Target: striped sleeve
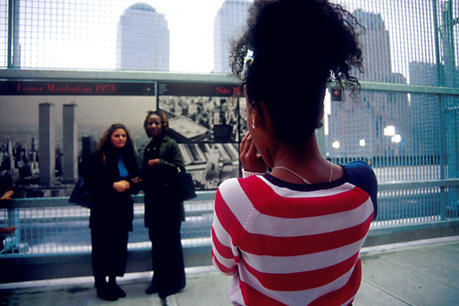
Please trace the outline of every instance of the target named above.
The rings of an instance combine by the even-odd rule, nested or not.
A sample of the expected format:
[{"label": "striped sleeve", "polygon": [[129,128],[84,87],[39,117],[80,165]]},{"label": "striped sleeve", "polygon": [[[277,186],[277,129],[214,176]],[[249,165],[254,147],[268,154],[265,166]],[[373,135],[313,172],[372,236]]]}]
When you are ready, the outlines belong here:
[{"label": "striped sleeve", "polygon": [[[238,188],[239,184],[238,179],[230,179],[221,184],[217,190],[215,199],[214,216],[211,230],[212,244],[212,259],[214,264],[217,269],[226,274],[233,274],[237,273],[237,265],[240,259],[240,252],[238,247],[240,243],[243,225],[237,215],[239,211],[246,211],[246,208],[248,199],[244,199],[243,195],[231,191]],[[232,203],[231,207],[228,203]]]}]

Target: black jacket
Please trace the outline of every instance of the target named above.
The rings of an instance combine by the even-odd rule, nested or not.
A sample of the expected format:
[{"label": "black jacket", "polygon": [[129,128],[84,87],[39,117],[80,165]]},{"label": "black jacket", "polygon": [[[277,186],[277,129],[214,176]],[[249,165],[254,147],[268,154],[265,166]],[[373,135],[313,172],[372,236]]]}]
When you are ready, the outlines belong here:
[{"label": "black jacket", "polygon": [[139,176],[139,171],[136,157],[122,149],[120,150],[112,147],[104,153],[99,150],[90,155],[83,167],[83,174],[91,195],[91,204],[90,227],[103,227],[108,230],[113,226],[122,227],[132,232],[133,210],[133,202],[130,195],[138,192],[138,185],[131,182],[131,188],[127,191],[119,193],[113,187],[113,183],[120,180],[118,165],[118,153],[122,156],[123,162],[129,173],[128,181],[133,178]]},{"label": "black jacket", "polygon": [[[184,167],[182,156],[176,141],[167,136],[154,138],[144,149],[143,166],[143,187],[145,195],[145,226],[149,227],[152,222],[167,222],[168,219],[183,219],[183,214],[182,209],[180,205],[181,201],[177,193],[178,179],[177,175],[179,168]],[[152,167],[147,166],[148,160],[160,158],[160,163]]]}]

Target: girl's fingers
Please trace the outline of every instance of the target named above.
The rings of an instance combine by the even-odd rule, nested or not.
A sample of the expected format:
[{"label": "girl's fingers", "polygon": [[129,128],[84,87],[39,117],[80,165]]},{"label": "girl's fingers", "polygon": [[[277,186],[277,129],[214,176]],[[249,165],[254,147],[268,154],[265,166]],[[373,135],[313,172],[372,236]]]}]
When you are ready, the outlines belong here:
[{"label": "girl's fingers", "polygon": [[255,157],[257,153],[257,149],[254,143],[252,142],[254,141],[250,141],[248,151],[249,156],[251,157]]},{"label": "girl's fingers", "polygon": [[249,148],[249,144],[251,143],[251,138],[249,133],[247,132],[245,136],[243,138],[241,142],[240,149],[240,155],[246,155]]}]

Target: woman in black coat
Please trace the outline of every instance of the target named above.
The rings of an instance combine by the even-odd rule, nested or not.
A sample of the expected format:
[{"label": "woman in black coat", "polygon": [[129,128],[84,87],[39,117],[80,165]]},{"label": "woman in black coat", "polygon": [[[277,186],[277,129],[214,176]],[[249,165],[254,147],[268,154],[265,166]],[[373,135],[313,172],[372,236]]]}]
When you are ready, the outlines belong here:
[{"label": "woman in black coat", "polygon": [[144,122],[144,126],[147,136],[151,137],[151,142],[144,148],[143,169],[143,182],[145,197],[145,225],[148,229],[150,238],[152,242],[152,257],[154,274],[151,285],[146,290],[146,294],[158,293],[164,304],[166,297],[179,291],[185,287],[186,282],[180,232],[181,222],[183,217],[182,204],[177,192],[177,178],[178,169],[183,167],[183,159],[177,143],[167,135],[167,119],[162,112],[148,112]]},{"label": "woman in black coat", "polygon": [[[137,192],[139,183],[137,158],[132,140],[126,127],[122,124],[114,124],[109,127],[100,140],[98,148],[94,153],[90,155],[84,166],[84,177],[91,194],[91,208],[89,225],[91,229],[93,274],[94,274],[98,297],[105,300],[113,301],[126,296],[124,291],[116,284],[116,276],[124,276],[127,258],[128,231],[132,231],[133,211],[133,201],[130,195]],[[109,282],[105,281],[108,276]]]}]

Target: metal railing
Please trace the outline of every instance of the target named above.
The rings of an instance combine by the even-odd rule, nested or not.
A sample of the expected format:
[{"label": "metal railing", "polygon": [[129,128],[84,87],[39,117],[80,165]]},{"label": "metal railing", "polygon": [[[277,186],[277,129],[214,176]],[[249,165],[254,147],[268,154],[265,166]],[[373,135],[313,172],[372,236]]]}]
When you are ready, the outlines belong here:
[{"label": "metal railing", "polygon": [[[41,256],[56,254],[68,254],[89,253],[91,249],[90,230],[88,225],[89,213],[88,209],[68,203],[68,197],[53,197],[51,198],[27,198],[13,200],[8,207],[0,209],[0,227],[17,226],[16,232],[5,240],[5,247],[0,257],[18,257]],[[459,185],[459,179],[444,179],[442,180],[391,182],[379,184],[378,199],[378,217],[372,225],[371,230],[408,225],[412,225],[450,220],[459,218],[459,206],[450,206],[448,198],[457,193]],[[186,219],[182,226],[182,242],[185,248],[194,248],[210,245],[210,228],[213,216],[213,201],[216,191],[200,191],[195,199],[185,202]],[[133,225],[134,229],[129,238],[129,250],[150,249],[151,245],[148,237],[148,233],[143,224],[143,195],[135,195],[135,215]]]},{"label": "metal railing", "polygon": [[[452,128],[457,127],[457,114],[455,108],[459,102],[459,87],[423,86],[369,82],[362,81],[362,100],[353,100],[347,96],[345,101],[335,107],[343,106],[349,124],[346,135],[338,125],[334,134],[323,136],[326,150],[331,161],[342,164],[355,159],[366,159],[372,166],[377,176],[379,184],[378,201],[378,218],[372,225],[372,230],[450,220],[459,218],[458,203],[459,172],[457,165],[457,132]],[[0,227],[17,226],[16,232],[5,239],[5,248],[0,257],[31,256],[39,256],[51,254],[70,254],[90,252],[90,234],[88,224],[89,210],[70,204],[66,197],[36,198],[15,199],[8,208],[0,208]],[[368,108],[364,101],[365,95],[371,93],[385,93],[384,98],[390,98],[392,94],[409,93],[412,104],[422,97],[424,103],[432,103],[435,108],[418,109],[419,114],[435,112],[445,115],[444,126],[438,127],[438,121],[432,120],[433,125],[423,124],[426,120],[411,117],[411,131],[403,148],[400,143],[394,147],[390,142],[384,147],[384,140],[390,141],[389,136],[379,135],[379,145],[375,140],[378,135],[361,123],[366,121],[371,122],[373,130],[383,111],[376,108]],[[66,80],[70,79],[85,80],[103,80],[114,79],[128,81],[138,80],[188,82],[195,84],[218,84],[237,85],[238,81],[222,75],[193,75],[150,73],[81,72],[5,70],[0,73],[6,80],[41,79]],[[186,219],[182,226],[183,246],[191,248],[210,245],[210,227],[213,215],[213,200],[215,191],[198,192],[198,198],[185,203]],[[150,245],[147,232],[143,225],[143,196],[138,194],[135,198],[135,208],[134,231],[130,234],[129,249],[149,249]],[[345,154],[337,154],[348,144],[350,149],[357,147],[361,131],[369,133],[365,145],[358,147],[359,151],[345,151]],[[413,142],[432,135],[441,140],[441,145],[418,143]],[[332,147],[333,135],[341,136],[342,149],[336,150]],[[337,108],[334,123],[344,122]],[[405,112],[405,108],[394,108],[392,113],[396,114]],[[400,98],[403,103],[391,103],[395,105],[406,104],[405,96]],[[357,116],[350,116],[353,107]],[[378,127],[381,131],[388,122]],[[356,127],[350,125],[355,122],[360,123]],[[399,117],[401,123],[408,120]],[[424,144],[424,150],[417,149]]]},{"label": "metal railing", "polygon": [[[89,222],[89,209],[68,202],[68,197],[44,197],[42,198],[24,198],[11,200],[8,206],[0,209],[0,227],[7,227],[12,226],[16,227],[16,231],[4,240],[4,247],[0,256],[29,256],[53,254],[78,253],[88,253],[91,249]],[[210,244],[210,230],[213,214],[213,200],[215,192],[199,191],[197,197],[191,201],[185,202],[186,220],[182,225],[182,236],[184,247],[194,247]],[[134,212],[133,231],[130,236],[128,249],[150,249],[151,245],[148,237],[148,233],[144,226],[143,215],[144,217],[143,195],[135,195],[134,200]]]}]

